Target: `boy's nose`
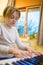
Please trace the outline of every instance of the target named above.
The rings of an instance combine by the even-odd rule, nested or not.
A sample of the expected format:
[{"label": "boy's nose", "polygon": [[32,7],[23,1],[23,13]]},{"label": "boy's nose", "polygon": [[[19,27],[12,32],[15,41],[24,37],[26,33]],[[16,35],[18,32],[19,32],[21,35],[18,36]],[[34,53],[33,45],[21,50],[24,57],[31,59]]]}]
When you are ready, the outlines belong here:
[{"label": "boy's nose", "polygon": [[16,19],[13,20],[16,22]]}]

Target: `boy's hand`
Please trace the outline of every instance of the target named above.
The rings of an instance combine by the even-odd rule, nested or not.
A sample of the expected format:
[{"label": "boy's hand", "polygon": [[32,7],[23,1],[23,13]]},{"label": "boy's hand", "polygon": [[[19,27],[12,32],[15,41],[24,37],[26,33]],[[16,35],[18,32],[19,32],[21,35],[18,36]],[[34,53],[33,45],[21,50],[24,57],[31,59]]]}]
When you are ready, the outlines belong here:
[{"label": "boy's hand", "polygon": [[28,46],[26,48],[29,53],[33,54],[34,53],[36,55],[43,55],[43,53],[36,50]]},{"label": "boy's hand", "polygon": [[28,51],[18,50],[20,49],[11,48],[9,53],[15,55],[19,57],[32,57],[32,53],[31,55]]}]

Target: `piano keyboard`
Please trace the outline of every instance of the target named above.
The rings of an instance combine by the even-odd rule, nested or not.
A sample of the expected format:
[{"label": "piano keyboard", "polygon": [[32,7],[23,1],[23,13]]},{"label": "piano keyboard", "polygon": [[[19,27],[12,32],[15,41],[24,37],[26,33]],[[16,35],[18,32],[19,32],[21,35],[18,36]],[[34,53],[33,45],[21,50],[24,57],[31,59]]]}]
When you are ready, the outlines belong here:
[{"label": "piano keyboard", "polygon": [[43,56],[34,56],[36,57],[28,58],[22,58],[24,59],[18,58],[14,58],[2,60],[0,60],[0,65],[43,65],[42,62],[43,64]]}]

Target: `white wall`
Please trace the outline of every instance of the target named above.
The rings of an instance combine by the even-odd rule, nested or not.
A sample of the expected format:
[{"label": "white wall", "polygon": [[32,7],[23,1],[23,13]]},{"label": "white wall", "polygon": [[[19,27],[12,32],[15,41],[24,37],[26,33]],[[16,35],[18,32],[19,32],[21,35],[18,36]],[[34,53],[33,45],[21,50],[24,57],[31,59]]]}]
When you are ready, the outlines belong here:
[{"label": "white wall", "polygon": [[0,0],[0,16],[4,15],[3,14],[3,11],[6,6],[7,6],[8,0]]}]

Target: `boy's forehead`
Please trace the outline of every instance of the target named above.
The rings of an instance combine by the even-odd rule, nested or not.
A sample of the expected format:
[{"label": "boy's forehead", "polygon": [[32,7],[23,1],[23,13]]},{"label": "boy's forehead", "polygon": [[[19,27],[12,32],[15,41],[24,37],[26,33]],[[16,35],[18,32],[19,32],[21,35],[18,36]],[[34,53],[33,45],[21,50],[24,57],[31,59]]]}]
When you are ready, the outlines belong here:
[{"label": "boy's forehead", "polygon": [[15,11],[12,15],[16,17],[19,17],[19,13]]}]

